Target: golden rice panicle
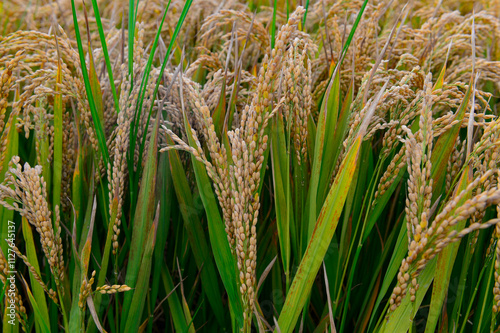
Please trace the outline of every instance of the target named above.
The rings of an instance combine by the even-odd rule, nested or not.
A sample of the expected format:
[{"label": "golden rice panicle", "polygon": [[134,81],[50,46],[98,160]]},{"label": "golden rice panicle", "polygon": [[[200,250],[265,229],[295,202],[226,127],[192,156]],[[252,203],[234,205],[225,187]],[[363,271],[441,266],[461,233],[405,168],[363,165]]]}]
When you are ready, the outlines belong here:
[{"label": "golden rice panicle", "polygon": [[[396,87],[391,88],[393,98],[389,98],[385,104],[391,108],[386,112],[391,115],[391,120],[384,124],[378,124],[374,126],[370,132],[373,133],[374,130],[388,128],[383,137],[381,155],[388,156],[391,151],[397,147],[405,128],[415,117],[422,109],[423,94],[426,92],[423,88],[421,80],[423,76],[422,71],[417,67],[410,72],[400,71],[393,72],[403,76],[399,81],[401,85]],[[404,144],[394,156],[381,178],[376,192],[374,196],[375,200],[383,195],[386,191],[393,183],[400,171],[406,164],[406,146]],[[394,104],[394,111],[392,109],[391,104]],[[414,93],[412,89],[417,90]]]},{"label": "golden rice panicle", "polygon": [[[47,101],[45,97],[41,97],[39,100],[39,107],[32,106],[28,107],[32,110],[35,135],[37,163],[38,165],[42,165],[42,158],[46,157],[49,163],[53,158],[53,151],[54,127],[50,123],[52,116],[47,112],[48,106]],[[45,141],[48,145],[48,151],[44,152],[45,148],[43,144]]]},{"label": "golden rice panicle", "polygon": [[[54,235],[51,219],[51,213],[48,207],[46,184],[42,175],[42,167],[38,165],[33,168],[26,162],[23,169],[19,163],[20,159],[18,156],[14,156],[10,163],[8,172],[6,172],[4,181],[0,186],[0,204],[8,209],[17,211],[33,225],[40,236],[43,251],[48,261],[51,271],[58,286],[64,277],[64,266],[60,236],[60,228]],[[7,199],[13,200],[12,204],[7,203]]]},{"label": "golden rice panicle", "polygon": [[140,64],[144,63],[145,59],[144,58],[144,44],[145,24],[142,22],[138,22],[136,26],[136,30],[133,48],[133,64]]},{"label": "golden rice panicle", "polygon": [[221,41],[225,41],[221,51],[226,53],[229,48],[231,38],[231,28],[236,21],[235,36],[240,43],[244,41],[248,35],[250,39],[247,46],[248,50],[247,52],[249,56],[248,62],[251,64],[260,55],[268,53],[270,48],[270,41],[269,34],[262,21],[257,15],[254,20],[254,15],[243,6],[239,6],[239,10],[227,9],[218,10],[213,14],[207,17],[200,29],[200,35],[199,39],[203,41],[204,49],[210,49]]},{"label": "golden rice panicle", "polygon": [[500,222],[500,219],[497,218],[486,221],[474,221],[467,227],[459,231],[455,230],[450,231],[447,233],[442,233],[448,228],[455,225],[460,221],[469,218],[479,211],[484,211],[489,205],[498,205],[500,202],[500,190],[497,188],[491,188],[491,189],[473,197],[474,198],[468,200],[454,211],[455,216],[450,216],[444,220],[440,221],[442,223],[435,232],[440,234],[434,239],[432,241],[434,247],[427,249],[422,259],[417,264],[417,273],[421,271],[425,266],[426,263],[439,253],[449,244],[459,240],[468,234],[474,231],[487,228]]},{"label": "golden rice panicle", "polygon": [[255,136],[263,133],[263,125],[267,125],[267,121],[271,115],[269,108],[273,99],[273,88],[275,79],[281,70],[286,47],[291,36],[305,11],[300,5],[290,17],[287,24],[282,27],[277,34],[276,39],[275,46],[270,55],[264,57],[259,73],[257,81],[257,86],[251,104],[242,111],[241,122],[240,126],[242,131],[242,135],[248,144],[255,140]]},{"label": "golden rice panicle", "polygon": [[[190,119],[189,114],[186,114],[193,124],[191,131],[195,144],[191,147],[169,128],[167,127],[168,123],[162,126],[162,130],[174,141],[174,145],[169,145],[161,149],[160,152],[164,152],[172,149],[177,149],[186,151],[192,154],[192,156],[205,165],[207,172],[213,183],[216,194],[223,213],[223,217],[225,224],[225,229],[231,248],[234,254],[234,234],[231,221],[231,210],[232,210],[230,198],[231,195],[227,154],[225,145],[221,145],[214,126],[210,111],[196,84],[184,75],[180,75],[179,83],[173,82],[174,78],[174,74],[167,71],[164,73],[169,83],[177,89],[172,89],[172,94],[177,100],[168,109],[180,112],[169,115],[179,122],[173,124],[181,128],[181,133],[185,135],[183,123],[183,116],[179,109],[184,110],[184,99],[183,94],[187,95],[186,103],[193,109],[193,119]],[[207,145],[208,151],[212,162],[208,161],[199,139],[195,128],[199,128]],[[182,94],[175,95],[178,89],[182,88]]]},{"label": "golden rice panicle", "polygon": [[[225,145],[221,144],[218,138],[210,111],[205,101],[201,95],[195,84],[183,75],[181,83],[192,103],[196,121],[201,128],[208,150],[212,163],[207,160],[195,129],[192,128],[191,133],[196,143],[194,149],[188,148],[187,150],[192,152],[197,159],[202,161],[206,167],[208,174],[213,181],[214,186],[217,197],[222,209],[226,233],[232,249],[234,252],[234,230],[231,222],[232,208],[230,197],[231,194],[227,153]],[[178,137],[172,133],[171,136],[177,144],[183,146],[180,140],[177,140]]]},{"label": "golden rice panicle", "polygon": [[470,195],[481,186],[484,187],[484,185],[491,176],[496,174],[498,170],[489,170],[475,179],[468,185],[466,189],[452,197],[444,206],[440,213],[436,216],[428,228],[420,243],[411,247],[407,257],[402,262],[398,276],[398,283],[394,290],[390,300],[391,307],[391,311],[394,311],[401,301],[405,294],[411,279],[411,285],[410,292],[412,296],[418,287],[417,280],[418,275],[432,259],[451,243],[458,241],[465,236],[474,231],[487,228],[493,225],[500,223],[500,218],[491,219],[487,221],[474,221],[469,225],[461,230],[457,230],[453,228],[458,222],[466,220],[478,213],[483,211],[491,205],[496,205],[500,204],[500,189],[497,187],[493,187],[488,190],[476,195],[469,199],[465,200],[466,197]]},{"label": "golden rice panicle", "polygon": [[96,271],[93,271],[90,280],[87,280],[87,277],[84,277],[80,288],[79,299],[78,304],[80,309],[83,310],[85,306],[86,301],[92,292],[92,287],[96,273]]},{"label": "golden rice panicle", "polygon": [[418,90],[413,99],[408,105],[395,116],[396,123],[389,127],[389,128],[384,135],[382,146],[382,154],[388,154],[395,145],[399,143],[399,138],[404,132],[402,128],[403,125],[407,126],[415,117],[418,113],[419,108],[421,107],[423,90],[417,87]]},{"label": "golden rice panicle", "polygon": [[[117,119],[117,125],[114,131],[114,139],[111,145],[113,149],[110,149],[112,154],[113,164],[108,164],[107,171],[109,182],[108,186],[109,192],[109,215],[111,218],[110,223],[113,227],[114,234],[113,237],[113,254],[116,254],[119,246],[118,239],[120,231],[124,191],[127,177],[127,166],[126,159],[129,148],[129,133],[131,124],[138,98],[138,89],[134,87],[130,94],[122,93],[120,96],[120,112]],[[121,91],[130,91],[131,83],[129,77],[121,83]],[[121,69],[124,70],[123,64]]]},{"label": "golden rice panicle", "polygon": [[[323,48],[314,62],[316,70],[314,76],[318,78],[314,85],[316,89],[314,90],[315,100],[318,100],[328,84],[329,76],[329,67],[332,62],[339,62],[342,46],[346,38],[353,26],[350,20],[346,20],[346,17],[355,17],[361,7],[362,1],[334,1],[328,0],[311,3],[308,10],[306,26],[317,25],[321,27],[315,39],[318,45],[323,44]],[[367,36],[380,35],[379,16],[384,2],[368,2],[351,44],[346,53],[345,60],[340,68],[340,83],[341,91],[344,96],[352,83],[356,95],[365,73],[372,64],[371,60],[376,58],[380,41],[375,38],[367,38]]]},{"label": "golden rice panicle", "polygon": [[415,276],[410,282],[411,276],[408,271],[411,265],[416,258],[421,249],[426,246],[428,241],[427,237],[432,193],[431,164],[431,155],[433,135],[432,126],[432,115],[430,99],[431,95],[431,75],[428,74],[424,86],[425,91],[424,102],[420,111],[419,129],[414,135],[407,127],[403,125],[403,130],[407,132],[408,137],[405,141],[407,165],[409,175],[408,184],[408,194],[405,207],[408,235],[408,256],[403,261],[398,274],[398,284],[394,289],[390,301],[392,311],[398,306],[409,288],[411,300],[414,301],[416,290],[418,287]]},{"label": "golden rice panicle", "polygon": [[[476,174],[484,174],[489,170],[496,169],[500,160],[500,145],[497,143],[500,138],[500,121],[498,118],[493,121],[489,122],[484,128],[483,134],[480,140],[474,148],[475,154],[472,155],[473,160],[472,162],[477,168]],[[485,185],[486,190],[498,184],[498,178],[493,175],[486,180]]]},{"label": "golden rice panicle", "polygon": [[[499,150],[497,143],[500,137],[500,117],[488,123],[484,128],[484,131],[480,139],[474,146],[473,155],[472,153],[473,161],[473,165],[484,172],[484,164],[486,159],[486,163],[490,163],[490,157],[489,159],[491,149],[495,150]],[[493,154],[490,155],[493,157]],[[480,165],[483,164],[483,166]]]},{"label": "golden rice panicle", "polygon": [[[190,148],[168,128],[167,132],[175,142],[177,147],[192,152],[194,156],[205,164],[208,173],[214,183],[216,193],[223,211],[228,239],[239,260],[240,272],[244,272],[241,280],[245,285],[240,289],[244,295],[252,294],[251,301],[246,301],[249,312],[253,303],[253,287],[247,289],[246,282],[253,286],[255,282],[254,270],[256,263],[255,253],[256,248],[255,225],[257,221],[259,202],[256,191],[260,178],[260,171],[263,161],[263,154],[267,147],[267,137],[263,134],[270,118],[278,109],[268,110],[273,99],[272,86],[281,68],[286,44],[304,12],[303,8],[299,7],[291,16],[289,23],[281,29],[277,36],[276,47],[271,54],[271,60],[266,56],[260,71],[258,83],[252,103],[244,108],[240,122],[240,128],[227,133],[231,144],[234,165],[229,166],[225,145],[220,144],[214,127],[209,108],[194,85],[182,75],[182,85],[191,99],[196,121],[200,124],[206,141],[211,159],[215,167],[206,158],[193,128],[192,133],[196,143],[195,147]],[[244,257],[247,252],[251,259]],[[163,151],[173,148],[167,146]]]},{"label": "golden rice panicle", "polygon": [[[500,158],[500,147],[497,143],[499,138],[500,132],[499,120],[498,118],[486,123],[482,123],[483,133],[480,139],[475,143],[474,148],[470,156],[471,160],[470,164],[475,168],[474,176],[479,177],[485,174],[488,170],[492,170],[496,169]],[[498,178],[493,173],[485,181],[483,186],[475,189],[475,194],[477,195],[498,185]],[[485,215],[485,211],[477,211],[471,218],[471,225],[483,219]],[[475,231],[472,240],[471,251],[474,252],[476,247],[476,243],[479,235],[479,231]],[[493,237],[495,239],[495,231]]]},{"label": "golden rice panicle", "polygon": [[13,75],[13,71],[18,65],[18,63],[24,59],[25,55],[23,51],[18,51],[14,57],[7,63],[5,67],[0,73],[0,132],[4,130],[5,124],[5,115],[8,104],[9,93],[11,89],[14,84],[16,79]]},{"label": "golden rice panicle", "polygon": [[380,179],[378,187],[374,195],[374,201],[383,196],[383,195],[389,188],[393,183],[400,171],[406,164],[406,147],[402,146],[392,159],[386,170]]},{"label": "golden rice panicle", "polygon": [[257,88],[251,104],[246,106],[242,113],[240,128],[228,133],[232,149],[232,156],[234,165],[230,166],[232,193],[231,203],[232,207],[232,219],[236,248],[237,263],[240,274],[240,291],[242,295],[244,310],[244,317],[248,322],[253,311],[255,296],[257,239],[256,234],[256,227],[260,205],[259,196],[257,191],[260,181],[260,172],[264,158],[264,153],[267,148],[267,137],[264,133],[269,120],[280,106],[281,102],[274,109],[270,109],[273,98],[273,91],[276,78],[282,67],[284,53],[290,37],[304,12],[303,7],[298,7],[296,11],[292,14],[287,24],[283,26],[277,34],[275,46],[270,57],[265,57],[259,73]]},{"label": "golden rice panicle", "polygon": [[311,75],[311,62],[307,52],[309,47],[298,38],[296,38],[290,46],[285,56],[283,73],[284,77],[283,82],[283,91],[285,100],[283,108],[287,119],[287,124],[291,129],[291,134],[293,137],[294,146],[299,164],[307,158],[307,149],[308,119],[312,108]]},{"label": "golden rice panicle", "polygon": [[[55,76],[58,60],[54,35],[35,31],[18,31],[0,41],[0,54],[6,54],[23,51],[30,54],[19,61],[20,74],[17,79],[19,84],[23,83],[18,100],[13,102],[12,109],[16,112],[23,111],[23,116],[19,120],[19,126],[24,125],[25,136],[28,137],[31,125],[30,116],[34,104],[41,98],[45,98],[54,94]],[[63,82],[60,86],[63,97],[70,96],[75,98],[77,102],[76,106],[81,119],[81,123],[94,149],[98,152],[98,143],[93,124],[84,84],[78,52],[73,49],[71,40],[60,26],[57,38],[60,56]],[[43,69],[39,67],[43,64]]]},{"label": "golden rice panicle", "polygon": [[113,294],[119,292],[123,292],[131,290],[133,288],[131,288],[126,285],[102,285],[104,286],[97,287],[95,291],[98,292],[100,292],[102,294]]}]

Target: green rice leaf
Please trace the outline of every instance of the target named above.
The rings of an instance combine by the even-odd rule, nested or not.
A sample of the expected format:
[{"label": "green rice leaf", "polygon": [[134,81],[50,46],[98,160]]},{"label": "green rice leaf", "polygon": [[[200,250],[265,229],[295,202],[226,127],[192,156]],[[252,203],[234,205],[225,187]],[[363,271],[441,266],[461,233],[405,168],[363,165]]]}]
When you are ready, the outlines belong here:
[{"label": "green rice leaf", "polygon": [[299,315],[305,304],[317,273],[320,267],[334,233],[347,196],[356,166],[357,157],[361,143],[361,135],[354,142],[352,146],[349,150],[341,166],[323,206],[310,241],[293,281],[278,322],[280,330],[284,332],[289,332],[293,330],[297,322]]},{"label": "green rice leaf", "polygon": [[[35,312],[36,332],[46,332],[44,328],[48,328],[50,320],[48,309],[46,301],[45,292],[40,284],[36,280],[31,272],[29,273],[34,299],[38,300],[36,304],[38,310]],[[26,256],[38,275],[40,276],[40,270],[32,231],[31,227],[26,218],[22,217],[22,225],[23,235],[26,246]]]},{"label": "green rice leaf", "polygon": [[291,216],[292,212],[290,203],[291,197],[289,182],[290,164],[289,152],[290,146],[287,148],[284,129],[283,118],[281,113],[274,118],[271,141],[271,156],[273,176],[274,192],[276,203],[276,219],[278,234],[282,262],[286,277],[287,285],[290,278],[289,271],[291,250],[290,243],[290,232]]},{"label": "green rice leaf", "polygon": [[[108,165],[109,159],[109,155],[104,134],[101,118],[99,115],[95,100],[93,96],[92,86],[89,77],[89,73],[87,70],[80,32],[79,29],[78,22],[74,0],[71,0],[73,18],[75,33],[78,49],[81,66],[81,70],[86,90],[87,98],[92,116],[94,127],[98,141],[100,151],[104,160],[104,165]],[[101,101],[102,104],[102,98]]]},{"label": "green rice leaf", "polygon": [[[133,229],[132,230],[132,239],[130,245],[130,249],[129,258],[125,280],[125,284],[131,288],[135,288],[138,281],[140,270],[146,249],[144,247],[148,233],[152,232],[150,228],[154,206],[157,165],[158,130],[159,126],[159,117],[156,118],[148,149],[147,158],[143,174],[135,212]],[[132,293],[125,293],[124,297],[121,322],[122,329],[129,327],[126,323],[130,313],[133,300]],[[142,311],[142,309],[134,308],[133,312],[138,311]]]},{"label": "green rice leaf", "polygon": [[21,275],[21,277],[25,286],[27,295],[36,316],[37,320],[37,322],[40,328],[42,333],[50,333],[50,331],[48,323],[46,322],[44,317],[39,307],[38,308],[38,303],[31,292],[28,284],[25,280]]},{"label": "green rice leaf", "polygon": [[107,47],[106,39],[105,37],[98,5],[96,0],[91,0],[93,8],[100,39],[105,62],[109,79],[110,85],[111,90],[116,111],[119,112],[119,102],[118,97],[115,86],[109,55]]},{"label": "green rice leaf", "polygon": [[[53,207],[59,206],[60,209],[61,193],[62,169],[63,141],[63,110],[62,97],[60,87],[56,85],[54,99],[54,149],[53,176]],[[56,78],[56,84],[62,84],[62,79],[61,60],[59,57]],[[57,42],[57,37],[55,37],[55,38]]]},{"label": "green rice leaf", "polygon": [[[204,205],[208,223],[209,236],[215,261],[228,296],[232,314],[236,319],[237,324],[240,328],[243,327],[243,310],[240,298],[240,293],[236,283],[238,281],[236,261],[232,254],[224,227],[224,223],[220,214],[218,205],[215,199],[216,197],[211,186],[210,180],[203,164],[192,157],[192,162],[198,188],[200,189],[200,196]],[[190,126],[184,114],[184,124],[190,145],[195,145]]]},{"label": "green rice leaf", "polygon": [[201,282],[204,291],[208,298],[211,307],[218,320],[220,325],[224,325],[224,310],[222,306],[221,294],[218,283],[218,276],[215,269],[213,258],[209,255],[212,251],[207,242],[200,219],[196,210],[193,195],[190,189],[188,180],[183,170],[183,167],[178,153],[170,150],[169,155],[170,167],[173,177],[173,183],[179,204],[179,208],[183,218],[184,224],[197,266],[200,271]]},{"label": "green rice leaf", "polygon": [[150,286],[149,281],[152,261],[158,225],[159,221],[160,209],[159,203],[155,215],[155,219],[148,233],[147,239],[145,243],[145,247],[137,280],[133,294],[133,296],[130,308],[133,309],[126,318],[126,323],[124,328],[124,332],[137,332],[140,325],[147,294]]}]

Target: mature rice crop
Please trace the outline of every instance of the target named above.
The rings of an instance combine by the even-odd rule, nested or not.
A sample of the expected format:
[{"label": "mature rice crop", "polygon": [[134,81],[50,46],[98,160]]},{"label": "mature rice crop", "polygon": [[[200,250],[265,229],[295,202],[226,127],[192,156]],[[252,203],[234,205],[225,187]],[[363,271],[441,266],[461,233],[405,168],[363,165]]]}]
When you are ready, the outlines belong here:
[{"label": "mature rice crop", "polygon": [[3,332],[340,332],[500,332],[500,1],[422,0],[213,1],[12,0],[0,2],[0,302]]}]

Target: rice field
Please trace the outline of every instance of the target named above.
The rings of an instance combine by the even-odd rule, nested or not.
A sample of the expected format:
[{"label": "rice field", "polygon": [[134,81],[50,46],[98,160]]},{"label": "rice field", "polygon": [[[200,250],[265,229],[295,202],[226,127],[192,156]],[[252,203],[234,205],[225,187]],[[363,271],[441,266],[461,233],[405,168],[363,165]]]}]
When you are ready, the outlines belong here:
[{"label": "rice field", "polygon": [[276,0],[272,1],[158,0],[11,0],[0,2],[0,310],[3,332],[113,332],[333,332],[338,333],[361,332],[500,332],[500,0]]}]

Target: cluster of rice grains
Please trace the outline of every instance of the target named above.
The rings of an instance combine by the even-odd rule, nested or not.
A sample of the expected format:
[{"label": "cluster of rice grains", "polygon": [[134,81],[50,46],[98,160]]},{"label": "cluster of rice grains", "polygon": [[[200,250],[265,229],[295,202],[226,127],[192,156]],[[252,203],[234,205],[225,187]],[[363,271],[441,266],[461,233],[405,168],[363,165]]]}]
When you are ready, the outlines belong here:
[{"label": "cluster of rice grains", "polygon": [[[498,119],[489,115],[491,94],[476,89],[478,78],[491,77],[492,82],[498,82],[498,63],[476,57],[475,53],[485,48],[484,38],[487,33],[478,33],[478,22],[491,21],[492,17],[482,12],[458,21],[459,14],[454,12],[434,18],[438,26],[451,23],[451,29],[439,36],[441,47],[435,45],[431,52],[442,56],[431,55],[436,74],[445,69],[447,74],[444,84],[437,81],[432,87],[430,74],[426,75],[423,86],[409,105],[413,108],[411,118],[403,117],[397,126],[385,133],[384,144],[397,138],[405,143],[394,157],[381,180],[375,198],[383,194],[394,178],[394,172],[407,165],[409,177],[407,184],[406,215],[408,242],[408,255],[402,261],[397,278],[397,283],[390,298],[390,311],[394,311],[408,292],[412,302],[418,289],[418,276],[428,263],[450,243],[458,241],[470,233],[475,232],[471,248],[474,250],[477,231],[496,224],[498,229],[498,218],[483,220],[487,207],[500,204],[498,181],[498,141],[492,137]],[[457,124],[468,129],[468,137],[462,141],[457,136],[455,148],[449,157],[444,192],[439,187],[433,188],[434,167],[431,162],[434,139]],[[462,121],[456,120],[456,114],[444,113],[450,106],[456,109],[462,107],[467,108]],[[498,312],[500,296],[498,273],[495,274],[496,284],[493,290],[495,297],[494,312]],[[416,134],[407,128],[408,119],[413,119],[418,115],[419,126]],[[466,47],[470,56],[466,57],[467,67],[463,67],[464,59],[455,54],[460,48],[464,52]],[[471,89],[473,97],[462,106],[466,89]],[[474,82],[473,88],[463,84],[459,80]],[[471,80],[473,68],[479,72],[474,81]],[[498,233],[494,231],[492,244],[497,244]],[[498,271],[500,257],[496,253],[495,267]],[[472,142],[481,132],[482,136],[473,147]],[[430,61],[420,62],[429,69]],[[457,31],[468,31],[467,35],[459,35]],[[428,57],[422,49],[422,60]],[[489,63],[481,69],[479,63]],[[429,32],[428,24],[421,27]],[[484,41],[478,43],[479,34]],[[470,224],[462,224],[470,218]],[[497,28],[491,34],[498,34]],[[401,158],[406,154],[406,162]],[[484,121],[494,118],[490,123]],[[402,135],[401,130],[407,133]]]},{"label": "cluster of rice grains", "polygon": [[314,50],[307,49],[312,45],[306,41],[296,38],[290,46],[286,54],[285,65],[283,72],[284,107],[285,117],[292,133],[295,149],[299,163],[303,160],[307,158],[307,142],[308,128],[307,130],[308,121],[312,108],[312,83],[311,62],[307,52],[314,52]]},{"label": "cluster of rice grains", "polygon": [[[95,186],[105,185],[109,192],[100,208],[111,230],[110,237],[114,264],[128,255],[122,223],[130,221],[130,175],[143,168],[154,121],[160,120],[160,153],[173,149],[186,151],[205,166],[221,210],[229,246],[237,264],[239,289],[246,324],[250,328],[253,313],[259,312],[257,292],[257,232],[263,198],[274,195],[265,182],[269,125],[275,115],[283,118],[295,158],[310,177],[312,129],[316,129],[321,105],[329,86],[332,70],[339,61],[339,95],[349,101],[344,132],[340,133],[338,157],[330,172],[333,181],[361,126],[365,126],[363,140],[371,145],[373,158],[382,161],[370,206],[397,198],[385,198],[403,177],[405,197],[401,210],[408,238],[408,253],[402,261],[389,302],[389,313],[396,310],[406,296],[415,301],[421,272],[448,245],[469,235],[473,252],[481,229],[493,226],[488,252],[495,256],[493,312],[500,312],[500,147],[500,122],[497,112],[500,83],[500,37],[499,8],[482,1],[474,12],[440,2],[438,6],[422,1],[406,4],[401,1],[370,1],[345,55],[341,52],[363,1],[313,1],[307,11],[300,6],[288,15],[277,11],[275,40],[271,40],[272,7],[254,11],[240,2],[200,0],[192,6],[181,30],[182,44],[176,44],[169,64],[161,74],[157,59],[163,60],[170,36],[182,11],[182,2],[174,2],[166,17],[147,83],[140,84],[146,73],[149,54],[158,26],[158,13],[163,12],[163,1],[139,1],[131,65],[128,61],[128,32],[119,13],[127,12],[128,1],[101,1],[100,5],[118,100],[114,99],[95,20],[90,19],[86,62],[94,61],[103,100],[97,107],[110,157],[107,164],[101,156],[98,137],[91,112],[72,25],[70,2],[41,4],[38,10],[25,10],[17,3],[0,9],[18,23],[0,20],[5,35],[0,37],[0,163],[0,205],[24,217],[37,231],[44,257],[55,284],[36,271],[18,242],[11,245],[52,301],[60,305],[66,282],[74,239],[61,236],[63,227],[72,225],[72,184],[93,164]],[[60,207],[50,201],[55,134],[55,96],[62,96],[63,162]],[[76,298],[81,311],[92,294],[112,294],[133,289],[122,283],[121,267],[115,264],[114,281],[92,289],[96,272],[79,278]],[[17,131],[34,142],[33,163],[20,166],[21,157],[9,155],[10,131]],[[450,132],[456,133],[454,148],[443,162],[436,154],[438,138]],[[222,96],[233,108],[222,121],[215,117]],[[181,158],[191,187],[197,186],[184,153]],[[24,322],[26,310],[20,296],[16,300],[17,317]],[[7,261],[0,250],[0,278],[4,284]],[[80,12],[76,20],[83,28],[87,23]]]},{"label": "cluster of rice grains", "polygon": [[[229,243],[236,258],[239,271],[239,285],[244,308],[244,321],[250,321],[254,310],[256,279],[257,241],[256,228],[260,205],[258,189],[260,185],[261,171],[268,140],[266,130],[269,121],[282,105],[284,97],[278,101],[273,93],[277,87],[280,74],[285,62],[287,66],[304,65],[306,48],[302,46],[303,51],[298,55],[293,50],[299,46],[297,40],[287,53],[287,47],[291,40],[304,13],[304,9],[300,6],[290,16],[288,22],[277,32],[275,44],[269,55],[265,55],[258,76],[254,94],[250,104],[245,105],[241,111],[239,127],[227,132],[230,144],[232,158],[228,159],[226,148],[218,139],[209,110],[200,95],[195,102],[195,110],[205,137],[212,162],[208,161],[198,140],[196,130],[191,131],[196,141],[196,147],[190,147],[171,131],[167,131],[177,143],[176,147],[190,151],[206,165],[208,174],[212,179],[223,213]],[[288,96],[288,103],[296,104],[294,109],[287,108],[290,117],[298,118],[306,115],[311,103],[309,99],[299,101],[296,92],[295,97]],[[298,146],[297,153],[304,154],[302,140],[299,136],[305,132],[304,126],[300,119],[293,119],[299,125],[294,127],[297,131],[295,138]],[[308,75],[299,72],[301,68],[297,68],[293,75]],[[289,78],[285,78],[289,85],[294,85]],[[310,89],[306,79],[304,89]],[[294,59],[298,56],[300,61]],[[296,115],[291,115],[292,110]],[[298,132],[302,127],[302,133]]]},{"label": "cluster of rice grains", "polygon": [[[9,209],[17,211],[33,225],[40,236],[40,240],[43,252],[48,262],[59,293],[63,292],[62,284],[65,277],[63,251],[61,236],[61,229],[58,205],[54,212],[56,213],[54,226],[58,229],[54,230],[52,222],[51,215],[46,198],[47,194],[46,184],[41,173],[41,167],[39,166],[32,168],[26,163],[23,169],[19,163],[19,156],[14,156],[5,175],[5,180],[0,186],[0,204]],[[10,244],[16,253],[26,264],[35,278],[42,286],[54,302],[57,302],[56,294],[52,289],[48,289],[40,277],[26,257],[21,253],[15,244]]]},{"label": "cluster of rice grains", "polygon": [[[408,224],[409,250],[408,257],[403,260],[398,278],[398,284],[391,298],[392,310],[396,307],[404,294],[411,278],[410,292],[413,300],[417,285],[415,279],[419,272],[424,268],[426,263],[442,250],[447,244],[458,240],[473,231],[499,223],[498,219],[482,221],[486,208],[491,205],[498,205],[500,201],[497,177],[498,177],[498,156],[496,144],[492,144],[486,154],[481,155],[481,147],[488,138],[489,132],[488,128],[484,131],[483,138],[475,145],[474,152],[466,162],[475,167],[474,174],[475,179],[470,181],[465,189],[459,191],[457,187],[452,191],[447,202],[442,204],[443,208],[440,213],[436,215],[433,222],[429,225],[429,218],[432,214],[430,207],[430,203],[432,192],[432,179],[430,179],[430,168],[429,157],[426,156],[426,163],[416,163],[415,156],[420,158],[418,149],[409,150],[408,145],[415,144],[412,134],[407,141],[407,154],[410,176],[408,183],[407,216]],[[450,158],[451,161],[457,161],[459,169],[461,164],[459,160],[464,150],[464,145],[457,145],[456,149]],[[452,229],[458,222],[467,220],[471,218],[471,223],[460,231]],[[411,191],[416,188],[423,192],[416,195]],[[455,169],[450,176],[451,180],[458,174]],[[472,174],[469,170],[461,175],[465,177]],[[447,183],[447,192],[451,193],[451,185]],[[494,312],[498,310],[498,305],[494,305]],[[498,266],[498,257],[495,265]],[[494,292],[498,293],[496,286]],[[425,185],[420,185],[423,180]],[[490,126],[498,121],[494,121]],[[478,159],[483,161],[478,163]],[[488,157],[491,153],[492,158]]]}]

